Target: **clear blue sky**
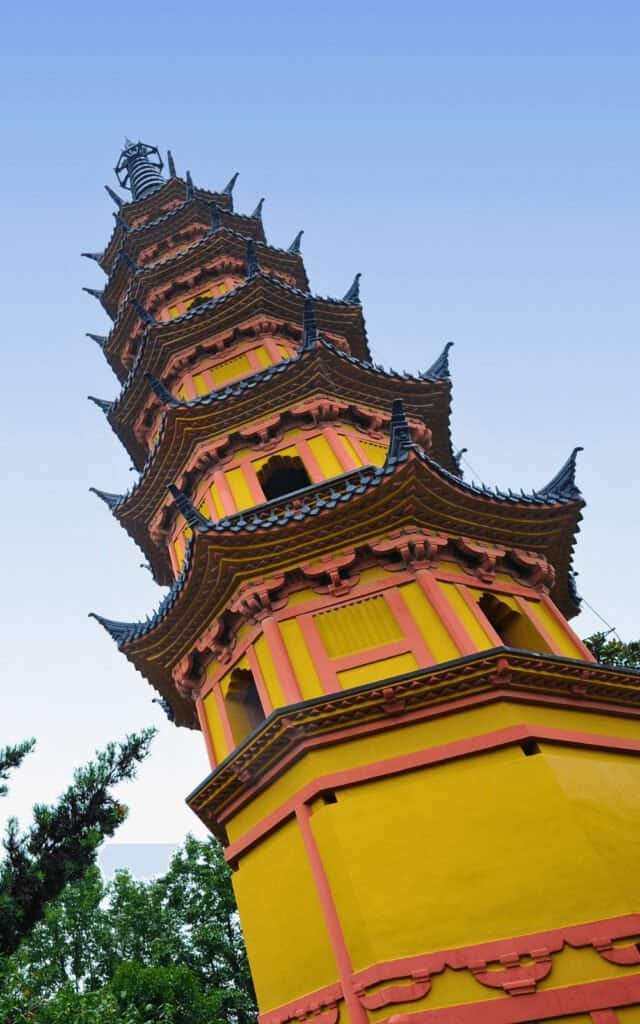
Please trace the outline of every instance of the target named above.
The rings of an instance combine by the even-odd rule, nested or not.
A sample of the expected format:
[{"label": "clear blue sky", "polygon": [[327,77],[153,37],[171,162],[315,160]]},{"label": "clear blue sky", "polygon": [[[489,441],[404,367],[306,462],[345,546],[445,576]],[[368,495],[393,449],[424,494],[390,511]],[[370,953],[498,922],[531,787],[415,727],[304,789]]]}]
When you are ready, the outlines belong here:
[{"label": "clear blue sky", "polygon": [[[536,487],[551,477],[574,444],[584,444],[578,475],[588,503],[576,557],[581,592],[627,638],[637,637],[638,383],[639,6],[630,2],[446,3],[202,4],[73,4],[14,5],[4,16],[0,41],[0,100],[3,118],[1,281],[3,292],[2,502],[5,543],[1,592],[3,717],[1,741],[36,734],[39,751],[16,777],[12,799],[2,806],[24,816],[33,799],[55,797],[73,768],[105,741],[153,720],[162,731],[138,784],[123,793],[133,812],[118,837],[124,841],[174,841],[197,823],[181,801],[208,770],[200,736],[168,726],[150,700],[152,692],[86,612],[93,609],[116,618],[142,618],[162,596],[140,564],[142,556],[87,487],[122,491],[133,482],[125,453],[85,394],[114,397],[117,384],[85,330],[107,333],[108,321],[81,285],[102,286],[102,273],[78,253],[102,248],[112,228],[112,204],[105,194],[125,134],[174,150],[179,172],[189,168],[197,185],[220,188],[238,169],[237,207],[249,213],[264,194],[266,231],[275,245],[286,245],[304,227],[304,254],[315,292],[341,296],[358,270],[375,360],[411,371],[426,367],[451,338],[454,385],[453,433],[481,480],[507,487]],[[584,636],[599,625],[590,613],[575,623]]]}]

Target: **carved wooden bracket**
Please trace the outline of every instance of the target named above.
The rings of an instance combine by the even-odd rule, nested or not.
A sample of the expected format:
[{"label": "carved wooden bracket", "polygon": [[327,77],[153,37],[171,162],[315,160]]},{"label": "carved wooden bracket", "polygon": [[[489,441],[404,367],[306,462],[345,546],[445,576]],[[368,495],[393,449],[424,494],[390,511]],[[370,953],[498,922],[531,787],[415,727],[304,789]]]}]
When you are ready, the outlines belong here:
[{"label": "carved wooden bracket", "polygon": [[486,582],[492,582],[495,576],[497,560],[505,558],[506,548],[484,544],[464,537],[457,538],[456,545],[461,553],[476,563],[476,572],[479,578]]},{"label": "carved wooden bracket", "polygon": [[400,556],[400,560],[394,564],[390,562],[385,567],[390,570],[396,570],[425,568],[433,566],[440,552],[449,542],[449,538],[422,532],[400,531],[372,545],[372,551],[381,556],[395,554]]},{"label": "carved wooden bracket", "polygon": [[[356,561],[356,553],[354,549],[349,549],[337,555],[301,567],[302,574],[314,584],[313,588],[315,592],[320,594],[329,593],[339,596],[347,593],[359,582],[359,574],[348,575],[346,579],[341,573],[351,568]],[[324,577],[328,577],[329,581],[326,585],[317,582]]]}]

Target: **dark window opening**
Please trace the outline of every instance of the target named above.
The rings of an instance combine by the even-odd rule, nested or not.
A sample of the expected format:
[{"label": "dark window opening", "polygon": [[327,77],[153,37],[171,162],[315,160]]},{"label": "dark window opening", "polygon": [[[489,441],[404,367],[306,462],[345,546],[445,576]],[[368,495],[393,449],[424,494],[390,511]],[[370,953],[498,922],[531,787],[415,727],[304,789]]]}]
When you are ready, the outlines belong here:
[{"label": "dark window opening", "polygon": [[537,742],[533,739],[529,738],[531,739],[524,740],[520,745],[523,752],[525,756],[532,756],[540,753],[540,749]]},{"label": "dark window opening", "polygon": [[493,593],[485,592],[478,601],[479,607],[494,630],[506,646],[540,652],[550,653],[551,649],[536,628],[533,622],[523,613],[515,610],[506,602]]},{"label": "dark window opening", "polygon": [[266,499],[269,501],[286,495],[311,485],[311,480],[301,459],[298,457],[274,455],[261,469],[257,475]]},{"label": "dark window opening", "polygon": [[333,791],[325,791],[319,794],[321,798],[325,804],[337,804],[338,800],[336,793]]},{"label": "dark window opening", "polygon": [[233,738],[238,744],[265,720],[265,716],[253,675],[249,670],[241,669],[236,669],[232,671],[230,683],[225,698],[225,703]]}]

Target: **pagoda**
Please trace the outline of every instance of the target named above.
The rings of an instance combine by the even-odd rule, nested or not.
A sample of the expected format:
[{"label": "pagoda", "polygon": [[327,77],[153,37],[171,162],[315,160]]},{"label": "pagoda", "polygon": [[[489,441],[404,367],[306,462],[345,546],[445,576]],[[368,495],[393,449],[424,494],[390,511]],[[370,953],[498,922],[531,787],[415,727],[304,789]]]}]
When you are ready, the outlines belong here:
[{"label": "pagoda", "polygon": [[177,174],[170,153],[167,173],[157,147],[126,141],[115,171],[126,198],[107,187],[116,204],[114,230],[103,252],[88,254],[107,275],[103,289],[90,289],[113,322],[108,336],[93,335],[121,385],[115,400],[94,399],[138,469],[137,481],[126,495],[95,491],[143,552],[156,581],[169,589],[152,616],[133,624],[95,616],[151,686],[174,724],[202,732],[210,769],[187,803],[225,846],[243,926],[263,1024],[520,1024],[544,1021],[604,1024],[640,1022],[640,761],[640,675],[598,664],[568,624],[579,608],[572,569],[572,550],[584,503],[575,479],[576,450],[546,485],[531,493],[486,488],[464,480],[450,437],[449,346],[419,375],[388,371],[371,360],[357,277],[342,299],[313,296],[301,253],[301,231],[286,249],[266,241],[261,200],[250,216],[234,211],[233,183],[214,193]]}]

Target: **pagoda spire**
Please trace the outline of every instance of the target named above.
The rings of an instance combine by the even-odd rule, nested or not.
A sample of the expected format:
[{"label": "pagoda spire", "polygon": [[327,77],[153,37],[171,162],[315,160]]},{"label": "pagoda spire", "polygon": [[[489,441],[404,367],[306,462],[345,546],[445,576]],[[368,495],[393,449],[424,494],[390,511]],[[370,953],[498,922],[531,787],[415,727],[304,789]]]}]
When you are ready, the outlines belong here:
[{"label": "pagoda spire", "polygon": [[120,186],[131,192],[133,202],[149,197],[166,183],[162,175],[163,163],[157,148],[141,142],[134,143],[127,138],[115,169]]}]

